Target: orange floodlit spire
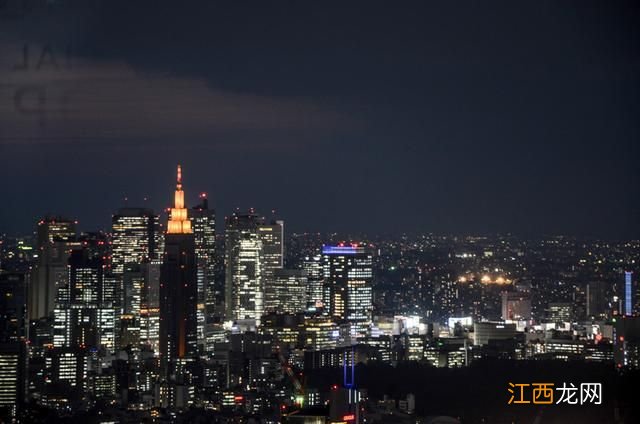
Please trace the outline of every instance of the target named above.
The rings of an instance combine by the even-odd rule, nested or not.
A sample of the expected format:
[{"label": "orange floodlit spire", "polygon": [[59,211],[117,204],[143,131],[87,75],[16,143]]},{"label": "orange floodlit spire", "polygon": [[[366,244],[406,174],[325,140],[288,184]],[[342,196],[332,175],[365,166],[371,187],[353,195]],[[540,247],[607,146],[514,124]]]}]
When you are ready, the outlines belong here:
[{"label": "orange floodlit spire", "polygon": [[188,218],[187,210],[184,203],[184,192],[182,189],[182,170],[180,164],[177,167],[177,178],[176,189],[174,197],[174,206],[171,210],[167,228],[167,233],[172,234],[187,234],[192,232],[191,226],[191,222]]}]

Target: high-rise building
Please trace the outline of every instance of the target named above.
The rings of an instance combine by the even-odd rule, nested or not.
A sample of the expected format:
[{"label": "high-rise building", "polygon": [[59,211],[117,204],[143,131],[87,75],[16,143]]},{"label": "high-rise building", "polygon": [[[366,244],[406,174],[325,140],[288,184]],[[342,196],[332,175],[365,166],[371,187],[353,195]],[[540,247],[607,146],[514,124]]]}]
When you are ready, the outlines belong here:
[{"label": "high-rise building", "polygon": [[53,399],[61,399],[64,404],[68,404],[71,399],[82,393],[83,388],[87,382],[88,361],[87,350],[80,347],[57,347],[46,352],[47,372],[46,380],[49,385],[59,388],[50,393]]},{"label": "high-rise building", "polygon": [[624,303],[623,310],[624,315],[629,316],[633,314],[633,287],[632,281],[633,273],[630,271],[625,271],[624,294],[623,299]]},{"label": "high-rise building", "polygon": [[144,263],[155,260],[159,260],[162,252],[162,235],[160,229],[159,217],[149,208],[121,208],[112,217],[112,252],[110,264],[111,272],[115,278],[115,300],[116,314],[131,313],[126,311],[126,303],[132,301],[131,297],[136,290],[136,286],[139,282],[140,266]]},{"label": "high-rise building", "polygon": [[215,286],[215,211],[209,208],[208,201],[206,193],[200,193],[200,203],[192,208],[190,216],[194,235],[197,266],[197,289],[198,293],[197,314],[198,326],[197,324],[198,340],[198,344],[204,347],[205,341],[205,336],[204,331],[208,316],[214,315],[217,296]]},{"label": "high-rise building", "polygon": [[284,281],[276,282],[275,272],[283,269],[284,261],[284,221],[280,220],[274,221],[268,224],[262,222],[258,227],[258,232],[262,247],[260,256],[262,285],[264,292],[264,302],[265,309],[271,312],[276,311],[273,304],[267,305],[268,299],[275,300],[280,296],[274,292],[281,289],[276,285]]},{"label": "high-rise building", "polygon": [[185,205],[181,169],[178,165],[177,182],[174,199],[174,206],[171,210],[165,237],[165,249],[160,276],[160,350],[163,366],[170,366],[179,361],[195,357],[197,353],[197,268],[194,235]]},{"label": "high-rise building", "polygon": [[633,295],[634,299],[633,306],[633,315],[636,316],[640,316],[640,280],[636,278],[636,279],[633,283]]},{"label": "high-rise building", "polygon": [[65,283],[67,278],[67,260],[71,249],[75,242],[76,234],[76,222],[65,218],[57,217],[46,217],[38,222],[37,231],[37,246],[36,250],[37,260],[28,294],[29,300],[29,320],[35,320],[48,316],[52,313],[55,306],[55,300],[59,285]]},{"label": "high-rise building", "polygon": [[373,261],[372,254],[364,247],[356,244],[350,245],[341,244],[337,246],[323,246],[322,252],[325,283],[328,287],[329,295],[329,314],[340,322],[350,324],[352,335],[363,335],[371,324],[373,308],[372,297],[372,272]]},{"label": "high-rise building", "polygon": [[456,314],[457,288],[457,282],[450,272],[444,271],[435,274],[433,277],[434,298],[434,302],[441,319],[446,318],[448,319]]},{"label": "high-rise building", "polygon": [[531,320],[531,298],[529,294],[525,292],[515,291],[506,291],[502,293],[502,319],[511,321],[520,320]]},{"label": "high-rise building", "polygon": [[586,314],[588,318],[595,317],[602,318],[606,317],[608,306],[608,301],[609,287],[606,281],[600,280],[588,282],[586,289]]},{"label": "high-rise building", "polygon": [[145,275],[142,264],[136,264],[130,263],[126,265],[122,278],[123,280],[123,313],[132,315],[139,319],[143,291],[145,284]]},{"label": "high-rise building", "polygon": [[159,258],[161,245],[159,218],[151,209],[143,208],[121,208],[112,217],[112,253],[111,264],[114,275],[122,275],[125,271],[125,265],[130,264],[138,265],[146,261]]},{"label": "high-rise building", "polygon": [[0,421],[9,417],[16,417],[24,403],[27,385],[26,366],[27,358],[26,343],[28,324],[26,307],[28,274],[21,272],[7,272],[0,269]]},{"label": "high-rise building", "polygon": [[27,387],[27,353],[25,341],[16,341],[18,342],[0,343],[0,419],[10,417],[16,417],[24,404]]},{"label": "high-rise building", "polygon": [[59,286],[54,313],[54,327],[53,344],[57,347],[93,347],[103,346],[109,349],[113,349],[113,340],[114,310],[111,300],[104,301],[111,295],[104,291],[110,291],[109,287],[105,285],[105,270],[106,266],[102,257],[93,255],[91,250],[86,248],[79,248],[72,251],[68,263],[68,273],[66,283]]},{"label": "high-rise building", "polygon": [[262,243],[263,280],[267,281],[271,277],[276,269],[282,269],[284,265],[284,221],[280,220],[275,220],[268,224],[264,223],[260,223],[258,229],[258,233]]},{"label": "high-rise building", "polygon": [[159,260],[154,260],[142,265],[142,269],[144,273],[144,278],[145,284],[142,291],[140,314],[140,343],[149,346],[155,354],[159,354],[160,341],[160,273],[162,262]]},{"label": "high-rise building", "polygon": [[26,339],[28,326],[26,304],[27,274],[20,272],[8,272],[0,270],[0,343],[7,342],[22,341]]},{"label": "high-rise building", "polygon": [[304,343],[305,349],[318,350],[334,349],[337,345],[339,336],[339,326],[328,316],[324,315],[322,316],[309,316],[305,317],[304,332]]},{"label": "high-rise building", "polygon": [[79,304],[85,306],[92,306],[96,305],[100,302],[102,286],[105,268],[104,262],[101,258],[89,257],[86,249],[78,249],[72,251],[69,259],[68,276],[67,284],[60,287],[56,303],[60,305],[69,304]]},{"label": "high-rise building", "polygon": [[322,261],[322,255],[316,255],[303,257],[302,268],[307,273],[307,298],[309,307],[318,309],[323,307],[323,291],[324,281]]},{"label": "high-rise building", "polygon": [[263,243],[259,230],[261,223],[260,218],[250,211],[247,215],[235,213],[227,219],[225,231],[225,299],[226,317],[230,320],[252,319],[259,323],[264,311],[264,294],[262,273],[263,269],[261,260]]},{"label": "high-rise building", "polygon": [[273,272],[271,281],[269,284],[269,290],[265,290],[265,294],[264,303],[266,312],[286,313],[291,314],[302,312],[307,308],[307,276],[305,271],[301,270],[277,269]]},{"label": "high-rise building", "polygon": [[556,323],[571,322],[573,319],[573,304],[566,302],[552,302],[548,304],[547,316],[549,320]]},{"label": "high-rise building", "polygon": [[73,241],[76,236],[76,230],[77,222],[63,217],[55,217],[47,216],[38,222],[37,233],[37,242],[38,250],[47,244],[62,241]]}]

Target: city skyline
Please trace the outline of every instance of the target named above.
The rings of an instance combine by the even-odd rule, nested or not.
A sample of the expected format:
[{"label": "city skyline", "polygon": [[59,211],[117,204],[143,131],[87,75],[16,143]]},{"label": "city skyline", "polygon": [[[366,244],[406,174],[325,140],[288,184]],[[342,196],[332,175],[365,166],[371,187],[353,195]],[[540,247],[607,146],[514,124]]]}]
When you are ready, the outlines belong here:
[{"label": "city skyline", "polygon": [[[314,233],[285,235],[286,219],[267,220],[251,210],[226,217],[222,238],[215,239],[215,214],[208,206],[208,197],[200,193],[201,203],[190,207],[185,200],[189,186],[178,163],[175,181],[174,201],[166,220],[147,208],[121,208],[112,216],[112,232],[79,232],[76,220],[44,217],[37,222],[37,237],[0,237],[0,286],[3,312],[0,319],[0,414],[29,422],[55,422],[66,415],[97,417],[114,414],[136,421],[187,422],[198,417],[222,424],[255,418],[264,423],[386,423],[392,416],[404,423],[435,423],[429,416],[446,414],[448,422],[473,422],[509,416],[525,419],[532,411],[510,409],[514,396],[501,403],[500,384],[514,376],[544,377],[551,391],[541,405],[552,403],[554,390],[562,403],[560,380],[580,376],[579,387],[593,387],[593,398],[579,397],[585,422],[605,422],[621,414],[628,423],[636,412],[617,391],[632,384],[640,368],[640,241],[604,242],[555,237],[529,241],[515,237],[454,237],[427,235],[343,241],[337,236]],[[477,372],[490,374],[493,394],[465,388],[479,400],[458,404],[449,402],[460,375],[470,375],[474,384],[488,384]],[[534,416],[574,417],[576,413],[564,407],[534,410]]]},{"label": "city skyline", "polygon": [[640,179],[640,3],[633,0],[510,1],[368,0],[305,2],[241,2],[153,0],[0,0],[0,423],[303,424],[640,423]]},{"label": "city skyline", "polygon": [[[369,228],[362,228],[358,230],[348,229],[341,226],[331,229],[303,228],[294,228],[293,234],[315,233],[329,235],[336,235],[354,238],[384,236],[424,235],[461,236],[477,236],[481,237],[503,235],[510,235],[533,239],[538,239],[548,237],[566,237],[589,240],[637,240],[633,233],[603,236],[596,233],[576,233],[566,232],[495,231],[486,230],[466,231],[461,229],[449,231],[435,231],[428,229],[420,229],[396,231],[375,231]],[[166,200],[165,205],[159,207],[147,197],[142,197],[141,202],[127,197],[122,199],[122,205],[111,208],[111,215],[106,215],[97,221],[95,217],[84,224],[77,214],[54,211],[39,214],[34,217],[34,222],[44,218],[60,219],[72,221],[79,232],[110,231],[111,221],[123,213],[156,213],[156,219],[160,218],[160,228],[167,229],[164,225],[170,216],[171,205],[175,199]],[[204,191],[196,191],[190,196],[185,196],[184,202],[187,209],[202,207],[202,203],[208,206],[211,201],[211,211],[219,216],[220,209],[211,193]],[[239,206],[230,210],[222,218],[227,218],[239,213],[248,213],[260,215],[261,219],[267,218],[276,219],[283,216],[282,212],[275,208],[260,209],[252,206],[244,207]],[[32,229],[16,229],[0,232],[10,236],[25,236],[32,233],[35,238],[37,228],[31,224]],[[224,219],[213,221],[217,231],[224,230]],[[100,221],[104,223],[95,225],[90,223]],[[177,166],[182,167],[178,162]]]}]

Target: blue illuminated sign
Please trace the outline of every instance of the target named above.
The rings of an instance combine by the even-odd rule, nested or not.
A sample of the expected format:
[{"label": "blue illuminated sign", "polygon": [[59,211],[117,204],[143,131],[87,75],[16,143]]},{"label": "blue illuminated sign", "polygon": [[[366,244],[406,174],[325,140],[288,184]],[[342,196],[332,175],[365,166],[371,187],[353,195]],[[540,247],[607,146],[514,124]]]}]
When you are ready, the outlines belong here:
[{"label": "blue illuminated sign", "polygon": [[626,271],[625,274],[625,315],[632,315],[632,272]]},{"label": "blue illuminated sign", "polygon": [[353,246],[323,246],[322,251],[323,254],[336,255],[346,254],[349,255],[358,253],[358,248]]}]

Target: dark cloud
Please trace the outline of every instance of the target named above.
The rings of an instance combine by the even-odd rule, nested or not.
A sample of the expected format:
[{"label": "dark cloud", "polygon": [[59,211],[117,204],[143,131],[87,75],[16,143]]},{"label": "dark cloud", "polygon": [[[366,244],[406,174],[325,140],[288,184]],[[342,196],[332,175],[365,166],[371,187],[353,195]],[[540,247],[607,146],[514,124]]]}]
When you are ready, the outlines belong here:
[{"label": "dark cloud", "polygon": [[[0,214],[0,231],[26,231],[35,217],[51,210],[73,214],[88,226],[107,225],[109,212],[119,206],[124,195],[136,200],[148,195],[157,209],[169,202],[173,167],[178,160],[184,163],[188,189],[211,191],[217,207],[226,213],[236,206],[278,210],[294,229],[358,231],[555,232],[618,237],[640,236],[638,191],[639,13],[633,2],[539,2],[524,5],[511,2],[313,2],[232,2],[104,1],[56,2],[42,8],[2,10],[0,45],[0,147],[3,181],[19,180],[2,188],[7,203]],[[25,44],[28,51],[28,69],[22,69]]]}]

